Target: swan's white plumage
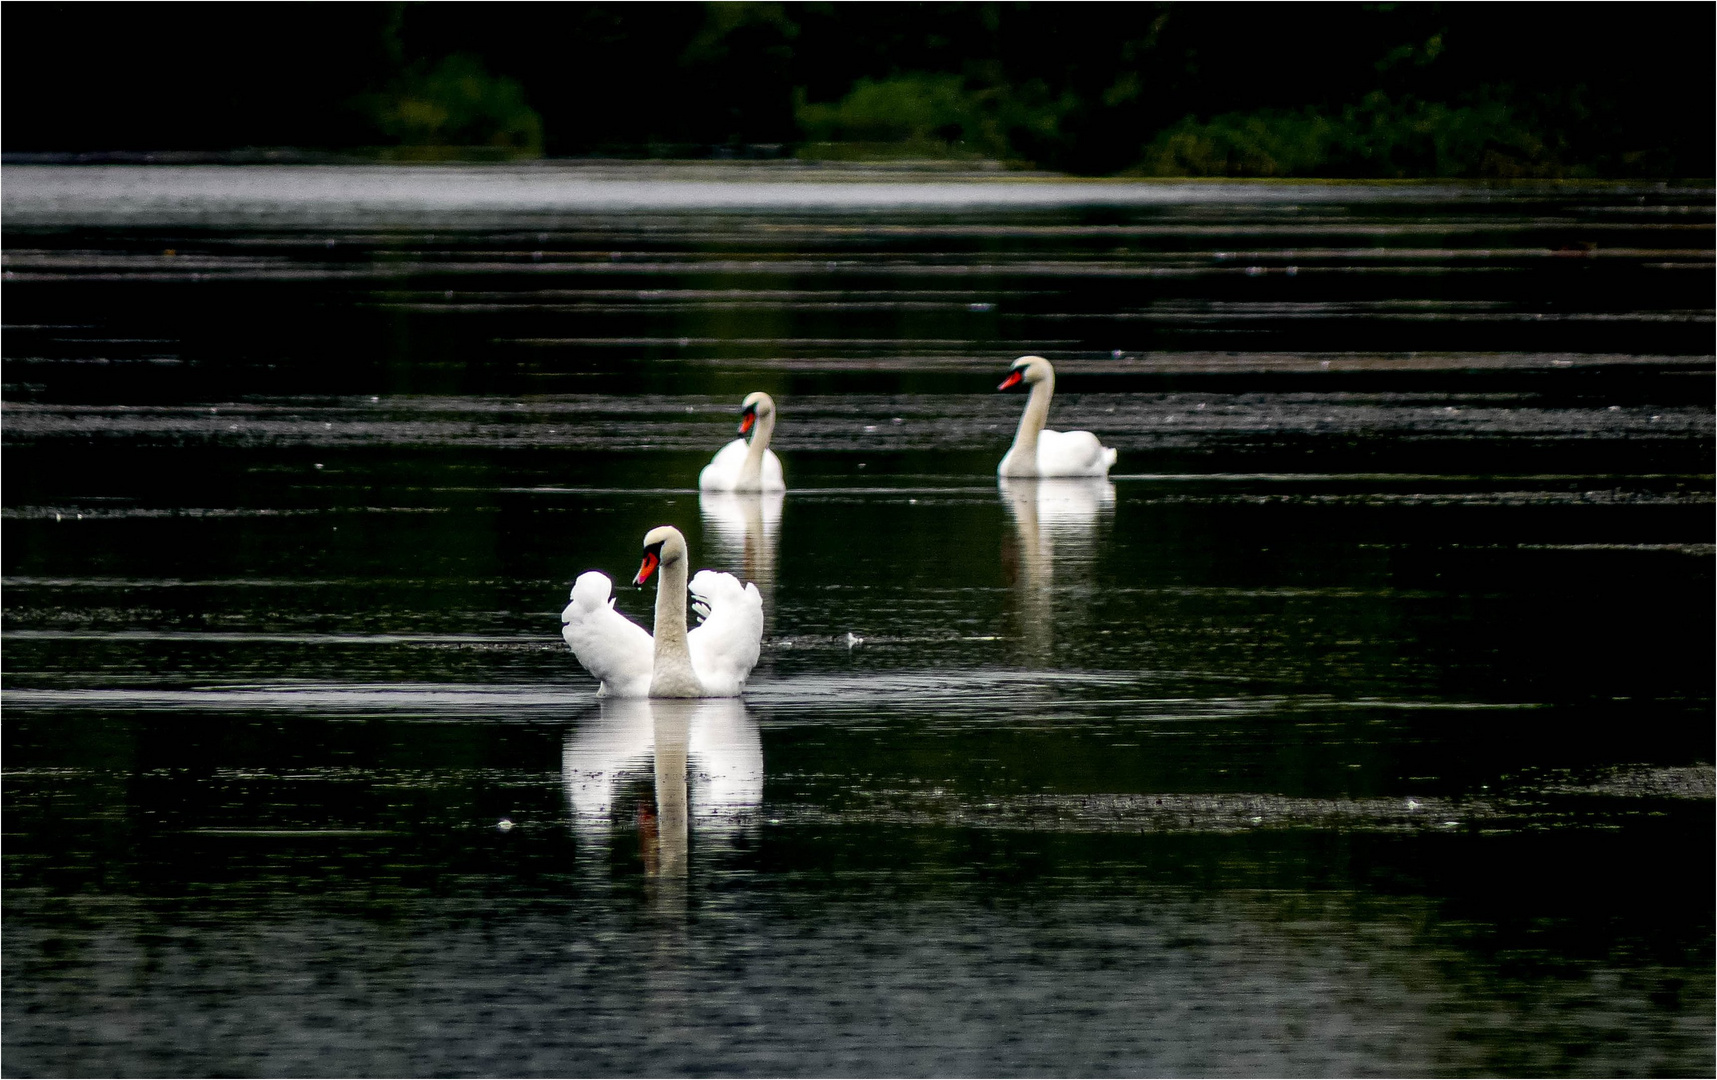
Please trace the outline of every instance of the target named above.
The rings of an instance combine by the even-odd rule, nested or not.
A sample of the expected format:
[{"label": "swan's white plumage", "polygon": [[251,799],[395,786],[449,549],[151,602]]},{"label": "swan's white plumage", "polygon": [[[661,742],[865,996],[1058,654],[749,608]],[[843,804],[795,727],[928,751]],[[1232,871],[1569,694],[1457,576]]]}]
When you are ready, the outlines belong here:
[{"label": "swan's white plumage", "polygon": [[[742,438],[727,443],[699,474],[699,489],[707,491],[732,491],[741,489],[741,474],[750,443]],[[780,460],[772,450],[765,449],[762,455],[759,491],[785,491],[783,469]]]},{"label": "swan's white plumage", "polygon": [[[686,634],[686,644],[695,676],[705,697],[737,697],[758,659],[764,620],[761,594],[754,584],[742,584],[730,574],[707,570],[698,572],[689,585],[695,611],[702,617],[701,624]],[[582,666],[601,683],[598,695],[616,697],[646,697],[650,694],[656,645],[651,634],[613,608],[611,580],[597,570],[581,574],[573,586],[571,600],[562,613],[563,637]]]},{"label": "swan's white plumage", "polygon": [[1035,475],[1028,470],[1014,470],[1014,452],[1012,448],[998,466],[998,473],[1004,476],[1031,475],[1048,478],[1061,477],[1105,477],[1117,458],[1117,451],[1103,446],[1095,435],[1088,431],[1061,432],[1043,428],[1038,434]]}]

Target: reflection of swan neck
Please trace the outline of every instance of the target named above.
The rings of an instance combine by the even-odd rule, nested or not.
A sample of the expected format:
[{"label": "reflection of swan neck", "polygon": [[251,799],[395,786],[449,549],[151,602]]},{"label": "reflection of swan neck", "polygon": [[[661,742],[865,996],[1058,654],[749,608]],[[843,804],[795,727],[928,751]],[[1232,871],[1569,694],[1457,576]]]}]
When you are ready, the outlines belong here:
[{"label": "reflection of swan neck", "polygon": [[707,490],[700,493],[699,502],[706,529],[705,536],[715,541],[715,558],[727,560],[721,567],[738,573],[741,578],[757,584],[765,599],[766,620],[774,612],[773,604],[769,602],[775,576],[775,535],[785,495],[781,490],[756,492]]},{"label": "reflection of swan neck", "polygon": [[1031,384],[1028,400],[1020,420],[1011,454],[1013,458],[1016,472],[1034,476],[1037,471],[1037,450],[1040,434],[1045,427],[1054,390],[1054,370],[1047,370],[1042,378]]},{"label": "reflection of swan neck", "polygon": [[746,456],[741,467],[736,487],[745,490],[756,490],[760,488],[762,464],[775,426],[774,408],[758,409]]},{"label": "reflection of swan neck", "polygon": [[1053,542],[1045,533],[1041,519],[1038,499],[1040,494],[1039,481],[1011,479],[1003,476],[1000,482],[1000,488],[1014,521],[1018,537],[1021,565],[1028,586],[1034,589],[1047,588],[1053,567]]},{"label": "reflection of swan neck", "polygon": [[684,709],[665,706],[654,709],[655,792],[657,813],[658,873],[669,878],[685,874],[689,835],[689,823],[687,789],[688,715]]},{"label": "reflection of swan neck", "polygon": [[1022,542],[1035,549],[1039,538],[1039,520],[1036,483],[1003,476],[1000,480],[999,487],[1006,505],[1014,520]]},{"label": "reflection of swan neck", "polygon": [[675,552],[673,542],[665,546],[661,558],[654,619],[653,671],[650,689],[651,697],[695,697],[701,695],[702,689],[691,663],[687,638],[686,602],[687,590],[687,555],[684,543],[680,539]]}]

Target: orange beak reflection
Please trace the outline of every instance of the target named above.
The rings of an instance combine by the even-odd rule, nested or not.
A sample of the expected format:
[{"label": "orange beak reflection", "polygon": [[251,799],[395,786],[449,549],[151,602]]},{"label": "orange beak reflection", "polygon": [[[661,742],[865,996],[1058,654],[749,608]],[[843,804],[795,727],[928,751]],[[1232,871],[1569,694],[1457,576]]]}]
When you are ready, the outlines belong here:
[{"label": "orange beak reflection", "polygon": [[756,420],[756,415],[755,411],[746,411],[742,416],[738,429],[739,434],[744,435],[748,433],[754,425]]},{"label": "orange beak reflection", "polygon": [[651,551],[644,554],[641,566],[632,584],[639,586],[643,585],[658,567],[659,560],[655,552]]},{"label": "orange beak reflection", "polygon": [[1010,372],[1008,376],[998,385],[997,390],[1007,390],[1019,384],[1023,381],[1023,369],[1019,369]]}]

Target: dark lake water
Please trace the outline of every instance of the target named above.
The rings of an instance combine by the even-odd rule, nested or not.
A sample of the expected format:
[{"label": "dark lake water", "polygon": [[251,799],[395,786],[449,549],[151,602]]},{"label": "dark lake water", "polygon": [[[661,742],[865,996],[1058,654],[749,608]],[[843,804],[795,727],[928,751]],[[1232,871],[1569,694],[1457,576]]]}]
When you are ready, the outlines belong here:
[{"label": "dark lake water", "polygon": [[[638,167],[384,169],[7,167],[4,172],[4,1075],[1215,1074],[1710,1074],[1714,1067],[1713,192],[1710,187],[1067,183],[1000,173]],[[685,531],[695,564],[742,572],[766,597],[764,656],[740,702],[602,702],[559,638],[559,611],[579,571],[630,581],[644,531],[664,522]],[[992,387],[1023,353],[1056,361],[1055,428],[1089,428],[1120,453],[1110,482],[997,484],[1021,401]],[[775,395],[786,497],[701,499],[694,481],[752,389]],[[619,609],[647,621],[655,590],[619,588]]]}]

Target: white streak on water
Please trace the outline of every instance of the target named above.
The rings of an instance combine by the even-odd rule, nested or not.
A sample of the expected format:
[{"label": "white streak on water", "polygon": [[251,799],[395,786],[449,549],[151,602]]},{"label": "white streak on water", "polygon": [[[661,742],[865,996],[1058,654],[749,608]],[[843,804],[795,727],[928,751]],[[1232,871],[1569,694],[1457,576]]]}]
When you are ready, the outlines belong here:
[{"label": "white streak on water", "polygon": [[379,219],[422,223],[497,214],[515,222],[520,216],[600,212],[938,210],[1099,206],[1228,205],[1379,202],[1443,202],[1492,197],[1485,188],[1455,185],[1374,186],[1353,184],[1207,183],[1114,180],[1074,181],[1018,174],[970,174],[951,180],[799,167],[681,170],[606,170],[567,165],[415,166],[89,166],[14,165],[6,168],[2,209],[9,226],[63,223],[179,223],[332,222]]},{"label": "white streak on water", "polygon": [[[806,676],[747,687],[744,701],[759,711],[767,727],[774,713],[787,725],[816,724],[852,714],[899,708],[931,708],[943,715],[1004,717],[1049,703],[1109,707],[1121,704],[1163,721],[1261,714],[1286,708],[1306,710],[1513,710],[1538,708],[1536,704],[1367,699],[1338,700],[1321,695],[1294,697],[1275,695],[1189,697],[1115,696],[1116,688],[1146,688],[1138,673],[981,670],[961,672],[899,672]],[[482,721],[577,716],[599,704],[588,679],[564,684],[455,684],[285,682],[169,689],[135,688],[14,688],[0,691],[0,702],[6,709],[79,709],[125,711],[307,712]]]}]

